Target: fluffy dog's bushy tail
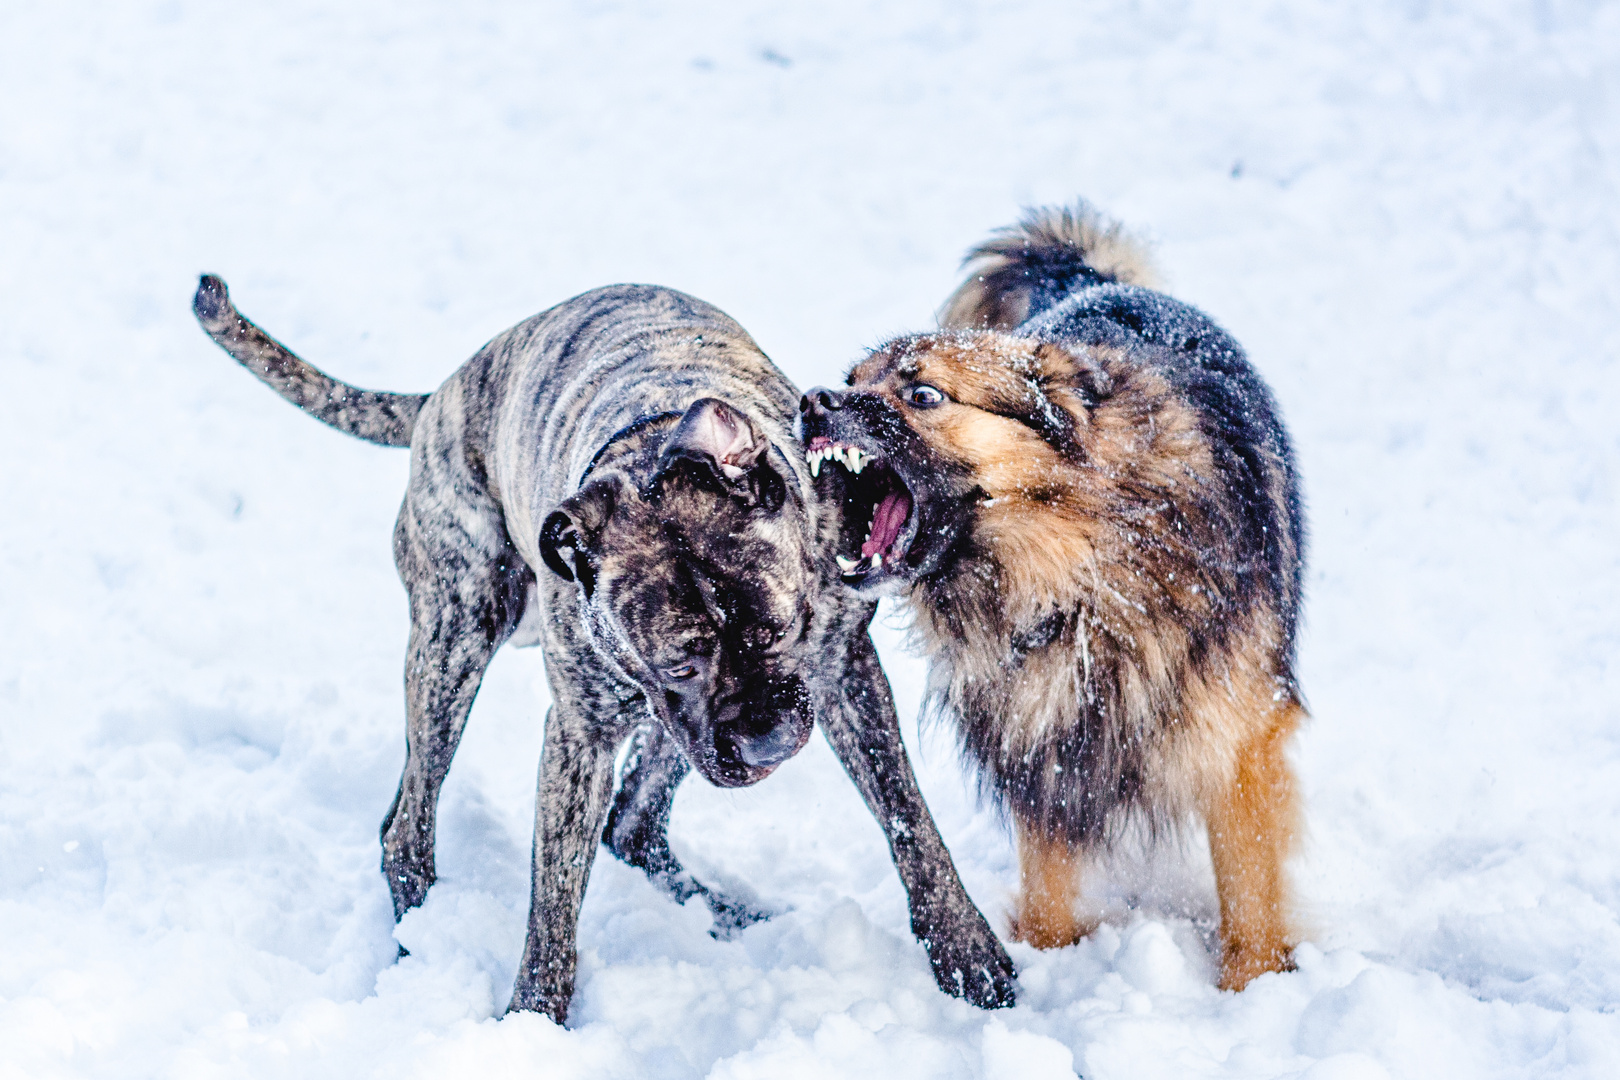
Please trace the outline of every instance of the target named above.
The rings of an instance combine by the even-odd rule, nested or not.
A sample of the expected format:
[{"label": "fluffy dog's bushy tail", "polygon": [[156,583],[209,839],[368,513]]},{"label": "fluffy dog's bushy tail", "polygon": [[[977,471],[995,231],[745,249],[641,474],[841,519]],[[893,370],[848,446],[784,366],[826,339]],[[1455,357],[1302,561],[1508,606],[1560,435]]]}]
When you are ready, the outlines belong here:
[{"label": "fluffy dog's bushy tail", "polygon": [[1158,279],[1145,245],[1082,199],[1069,206],[1028,209],[1019,224],[996,231],[989,240],[971,250],[963,262],[971,276],[947,299],[938,316],[941,327],[948,330],[991,329],[1009,331],[1066,297],[1075,287],[1110,282],[1154,287]]},{"label": "fluffy dog's bushy tail", "polygon": [[195,316],[208,335],[236,360],[282,396],[327,425],[364,440],[386,446],[408,446],[417,416],[428,396],[364,390],[331,378],[287,349],[239,313],[230,300],[225,282],[215,275],[203,275],[192,303]]}]

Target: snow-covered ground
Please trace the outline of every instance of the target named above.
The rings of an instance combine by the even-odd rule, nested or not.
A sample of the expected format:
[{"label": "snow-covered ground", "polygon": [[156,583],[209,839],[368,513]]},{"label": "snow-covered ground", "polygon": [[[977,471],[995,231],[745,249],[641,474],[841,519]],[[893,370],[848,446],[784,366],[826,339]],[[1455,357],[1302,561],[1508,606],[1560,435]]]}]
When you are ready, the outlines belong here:
[{"label": "snow-covered ground", "polygon": [[[1579,0],[1209,4],[1173,2],[708,5],[123,1],[0,7],[0,1076],[1055,1077],[1612,1077],[1620,1074],[1620,287],[1620,6]],[[528,1014],[500,1019],[521,943],[543,684],[538,654],[507,651],[488,677],[442,803],[439,885],[397,931],[413,956],[398,964],[376,833],[403,758],[399,667],[407,626],[388,543],[407,458],[330,432],[275,398],[206,340],[187,310],[197,272],[221,272],[245,311],[314,361],[364,386],[429,390],[495,331],[585,288],[621,280],[668,283],[721,305],[802,385],[835,378],[864,345],[929,324],[965,248],[1027,205],[1084,194],[1152,237],[1173,290],[1233,329],[1275,388],[1300,449],[1313,537],[1302,667],[1315,719],[1298,746],[1312,834],[1297,871],[1312,930],[1295,971],[1226,995],[1212,988],[1208,867],[1175,852],[1110,868],[1110,924],[1078,947],[1043,954],[1018,946],[1020,1006],[982,1014],[934,990],[878,830],[820,739],[759,788],[724,793],[692,781],[676,803],[673,838],[692,865],[783,912],[730,944],[612,860],[599,861],[583,911],[581,975],[570,1031]],[[948,734],[906,722],[927,795],[971,891],[998,924],[1015,877],[1008,837],[974,800]],[[904,715],[915,716],[921,671],[891,620],[882,642]]]}]

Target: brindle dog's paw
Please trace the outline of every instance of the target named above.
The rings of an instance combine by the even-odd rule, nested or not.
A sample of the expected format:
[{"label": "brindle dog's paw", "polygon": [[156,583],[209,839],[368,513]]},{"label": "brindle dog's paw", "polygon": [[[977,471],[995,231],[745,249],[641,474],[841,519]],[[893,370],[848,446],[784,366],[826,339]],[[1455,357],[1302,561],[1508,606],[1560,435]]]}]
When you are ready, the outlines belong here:
[{"label": "brindle dog's paw", "polygon": [[778,913],[756,907],[746,902],[708,891],[704,898],[713,915],[713,924],[709,932],[711,937],[720,941],[730,941],[735,939],[748,927],[771,918]]},{"label": "brindle dog's paw", "polygon": [[981,917],[977,926],[957,927],[953,933],[922,936],[920,940],[927,951],[936,982],[943,991],[984,1009],[1008,1008],[1016,1004],[1015,972],[1012,962],[1005,949]]}]

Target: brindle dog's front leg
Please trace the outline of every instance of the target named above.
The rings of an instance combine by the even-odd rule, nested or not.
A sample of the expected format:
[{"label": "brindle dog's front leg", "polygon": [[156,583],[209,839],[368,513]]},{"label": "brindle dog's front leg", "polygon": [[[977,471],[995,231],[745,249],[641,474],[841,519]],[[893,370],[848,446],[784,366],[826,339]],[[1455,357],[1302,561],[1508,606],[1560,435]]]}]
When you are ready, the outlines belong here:
[{"label": "brindle dog's front leg", "polygon": [[579,913],[613,787],[613,764],[618,740],[584,722],[581,712],[558,702],[547,713],[537,796],[528,935],[509,1010],[541,1011],[561,1025],[566,1019],[577,973],[576,932]]},{"label": "brindle dog's front leg", "polygon": [[617,793],[601,841],[619,860],[643,870],[651,882],[682,904],[695,895],[702,895],[714,918],[711,936],[726,941],[748,926],[770,917],[769,913],[715,891],[690,875],[669,848],[667,828],[675,791],[691,770],[688,760],[660,724],[648,722],[633,731]]},{"label": "brindle dog's front leg", "polygon": [[853,634],[848,657],[837,683],[822,683],[823,692],[818,695],[818,722],[885,833],[897,869],[908,892],[912,930],[927,952],[936,981],[942,990],[984,1009],[1014,1005],[1014,968],[1007,953],[963,887],[919,789],[902,742],[892,694],[867,633]]}]

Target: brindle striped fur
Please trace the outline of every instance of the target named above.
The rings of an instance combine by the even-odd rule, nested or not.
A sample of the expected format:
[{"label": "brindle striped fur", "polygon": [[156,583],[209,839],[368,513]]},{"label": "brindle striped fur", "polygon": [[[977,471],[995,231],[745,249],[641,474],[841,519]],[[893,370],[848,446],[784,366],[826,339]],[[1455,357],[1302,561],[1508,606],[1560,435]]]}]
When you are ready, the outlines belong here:
[{"label": "brindle striped fur", "polygon": [[[1133,819],[1160,833],[1197,817],[1207,824],[1221,898],[1224,987],[1240,988],[1258,973],[1283,967],[1291,945],[1284,863],[1296,826],[1294,784],[1282,751],[1304,713],[1294,667],[1305,531],[1292,452],[1271,395],[1235,341],[1202,313],[1141,285],[1148,261],[1125,235],[1082,207],[1040,211],[970,255],[974,273],[942,309],[943,331],[893,340],[854,366],[847,392],[812,391],[803,434],[841,440],[887,460],[913,492],[922,529],[887,584],[904,592],[930,663],[933,700],[959,722],[963,745],[987,791],[1013,817],[1023,869],[1014,933],[1041,946],[1065,945],[1089,929],[1074,914],[1083,857],[1112,843]],[[905,397],[920,384],[945,392],[945,402],[922,408]]]},{"label": "brindle striped fur", "polygon": [[[797,394],[743,330],[719,310],[670,289],[622,284],[581,295],[498,335],[430,396],[366,392],[336,381],[305,363],[239,315],[218,278],[204,277],[193,306],[209,336],[277,391],[328,424],[373,442],[411,447],[411,478],[394,534],[395,559],[409,595],[412,627],[406,663],[407,763],[383,829],[383,865],[398,916],[422,901],[433,880],[436,801],[485,668],[497,649],[514,636],[543,644],[553,704],[547,717],[536,814],[529,933],[510,1006],[565,1019],[574,986],[576,920],[598,840],[682,901],[702,894],[722,935],[766,916],[695,881],[671,855],[665,833],[673,793],[692,765],[719,785],[754,783],[804,743],[813,713],[882,827],[909,895],[913,925],[942,988],[985,1007],[1012,1003],[1011,962],[958,880],[906,761],[889,689],[865,631],[874,609],[827,580],[821,551],[838,531],[837,509],[818,502],[790,424]],[[627,738],[633,743],[615,796],[613,760]]]}]

